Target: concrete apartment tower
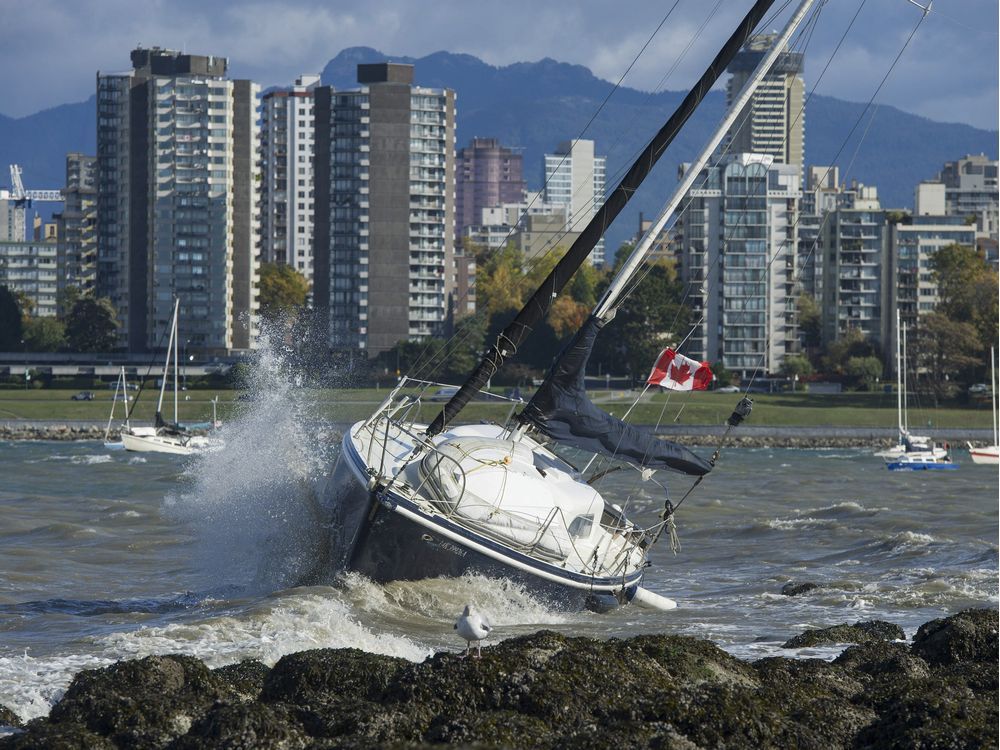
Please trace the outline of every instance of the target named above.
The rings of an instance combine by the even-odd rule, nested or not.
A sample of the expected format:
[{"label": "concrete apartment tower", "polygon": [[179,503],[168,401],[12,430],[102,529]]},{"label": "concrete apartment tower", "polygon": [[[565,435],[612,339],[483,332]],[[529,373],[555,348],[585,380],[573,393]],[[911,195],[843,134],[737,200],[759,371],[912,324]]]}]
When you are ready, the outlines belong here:
[{"label": "concrete apartment tower", "polygon": [[[919,326],[919,318],[934,311],[939,301],[938,287],[930,267],[932,257],[940,249],[952,244],[976,247],[977,227],[966,223],[966,214],[949,214],[945,185],[939,182],[923,182],[915,188],[914,213],[909,219],[892,223],[888,226],[888,246],[890,275],[886,285],[892,310],[898,308],[902,323],[911,331]],[[895,339],[887,334],[886,341],[892,343],[893,351]]]},{"label": "concrete apartment tower", "polygon": [[379,63],[358,65],[358,90],[338,91],[326,86],[316,88],[314,301],[331,348],[374,356],[403,340],[419,339],[442,333],[448,321],[448,307],[454,279],[455,92],[413,86],[413,65]]},{"label": "concrete apartment tower", "polygon": [[[787,52],[780,55],[740,115],[727,137],[728,153],[754,153],[771,155],[776,163],[797,164],[800,168],[804,163],[804,147],[805,119],[804,104],[805,90],[803,76],[804,54]],[[728,69],[731,75],[727,83],[727,106],[732,104],[777,37],[773,33],[752,37],[733,60]]]},{"label": "concrete apartment tower", "polygon": [[59,292],[72,285],[84,293],[93,293],[96,287],[97,256],[97,157],[77,153],[68,153],[66,159],[66,183],[63,191],[65,202],[63,211],[55,216],[60,240],[59,265]]},{"label": "concrete apartment tower", "polygon": [[314,159],[315,133],[314,91],[321,81],[319,75],[302,75],[291,88],[266,93],[262,99],[261,156],[262,167],[261,224],[261,256],[263,261],[290,265],[312,282],[313,270]]},{"label": "concrete apartment tower", "polygon": [[725,364],[725,368],[746,377],[759,368],[760,373],[776,373],[787,354],[798,352],[798,337],[795,319],[796,239],[794,228],[801,191],[798,165],[777,164],[771,156],[757,154],[730,154],[717,165],[705,168],[682,205],[686,206],[673,230],[679,247],[681,279],[690,286],[688,301],[697,324],[684,352],[687,356]]},{"label": "concrete apartment tower", "polygon": [[946,213],[951,216],[974,217],[979,234],[998,240],[998,206],[1000,199],[998,192],[998,161],[981,155],[967,155],[962,159],[946,163],[937,178],[945,187]]},{"label": "concrete apartment tower", "polygon": [[[546,203],[568,206],[570,215],[566,231],[578,234],[582,231],[604,203],[606,172],[606,157],[595,156],[595,143],[589,140],[578,140],[560,143],[554,154],[545,154],[543,158],[545,184],[543,194]],[[605,264],[605,245],[603,237],[590,254],[589,263],[599,267]],[[556,233],[548,245],[548,249],[561,245],[568,249],[572,239],[568,243]]]},{"label": "concrete apartment tower", "polygon": [[822,224],[815,256],[819,278],[817,300],[821,305],[823,325],[823,340],[829,342],[837,339],[849,330],[859,330],[866,338],[884,345],[894,322],[886,313],[890,310],[889,291],[891,280],[888,263],[885,212],[881,207],[876,187],[853,184],[836,193],[836,206],[829,211]]},{"label": "concrete apartment tower", "polygon": [[259,177],[257,108],[260,88],[250,81],[226,79],[226,58],[186,54],[154,47],[131,52],[132,71],[97,75],[98,242],[98,294],[111,297],[118,311],[122,345],[132,352],[158,348],[170,321],[175,297],[180,300],[180,346],[201,356],[224,354],[251,348],[256,334],[256,288],[259,229],[256,200]]},{"label": "concrete apartment tower", "polygon": [[473,138],[469,145],[458,152],[456,163],[456,238],[462,238],[467,227],[480,225],[482,221],[482,210],[522,201],[527,187],[523,174],[523,155],[505,146],[501,146],[496,138]]}]

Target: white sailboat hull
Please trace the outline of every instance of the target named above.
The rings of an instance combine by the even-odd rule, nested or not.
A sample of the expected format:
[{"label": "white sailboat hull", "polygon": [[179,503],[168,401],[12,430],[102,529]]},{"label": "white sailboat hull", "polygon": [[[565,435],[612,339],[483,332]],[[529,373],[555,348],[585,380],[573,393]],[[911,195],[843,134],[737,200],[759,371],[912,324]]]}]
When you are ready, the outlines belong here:
[{"label": "white sailboat hull", "polygon": [[214,444],[209,439],[197,436],[189,437],[156,434],[152,435],[141,435],[133,434],[123,431],[121,437],[125,450],[135,452],[151,452],[178,455],[190,455],[210,450]]},{"label": "white sailboat hull", "polygon": [[969,450],[970,456],[974,464],[989,465],[1000,465],[1000,446],[996,445],[980,447],[974,447],[970,445]]}]

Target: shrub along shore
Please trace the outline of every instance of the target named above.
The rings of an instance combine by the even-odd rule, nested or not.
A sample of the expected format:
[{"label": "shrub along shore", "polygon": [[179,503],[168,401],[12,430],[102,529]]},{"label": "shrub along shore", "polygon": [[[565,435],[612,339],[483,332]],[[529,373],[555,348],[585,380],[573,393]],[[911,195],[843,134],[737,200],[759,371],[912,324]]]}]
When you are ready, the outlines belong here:
[{"label": "shrub along shore", "polygon": [[421,663],[349,649],[318,649],[285,655],[272,668],[251,659],[212,670],[193,656],[150,656],[78,673],[49,716],[23,724],[13,711],[0,705],[0,723],[23,728],[0,740],[0,750],[45,747],[185,749],[208,747],[356,748],[453,746],[541,748],[605,748],[609,747],[706,748],[982,748],[998,747],[998,684],[997,611],[983,608],[924,623],[909,642],[899,626],[875,620],[808,631],[785,642],[784,649],[851,643],[834,661],[777,656],[748,662],[733,657],[709,641],[678,635],[649,635],[601,641],[544,631],[486,646],[480,660],[442,651]]}]

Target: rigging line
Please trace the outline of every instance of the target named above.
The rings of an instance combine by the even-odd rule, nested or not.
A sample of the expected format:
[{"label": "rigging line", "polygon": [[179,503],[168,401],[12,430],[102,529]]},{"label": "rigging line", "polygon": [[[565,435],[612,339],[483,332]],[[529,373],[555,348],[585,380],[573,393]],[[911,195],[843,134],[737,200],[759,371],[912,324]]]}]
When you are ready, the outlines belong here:
[{"label": "rigging line", "polygon": [[[789,45],[789,50],[796,50],[800,44],[803,54],[808,48],[812,38],[812,34],[815,30],[819,15],[822,9],[825,5],[826,0],[820,4],[811,16],[809,21],[804,29],[800,30],[794,42]],[[713,466],[719,454],[728,435],[732,428],[732,425],[729,425],[717,448],[713,457]],[[731,147],[732,142],[731,139],[721,151],[715,163],[718,164],[723,156],[725,156]],[[650,272],[653,265],[647,263],[644,267],[640,277],[643,278]],[[699,477],[687,492],[681,502],[687,497],[700,482],[703,477]],[[765,274],[767,270],[776,258],[781,249],[779,246],[779,250],[775,252],[774,256],[764,270]],[[693,334],[695,327],[692,328],[683,341],[686,341]],[[730,233],[730,239],[732,239],[733,234],[739,225],[738,223],[737,226],[731,228]],[[842,42],[847,33],[853,25],[853,18],[852,21],[840,42]],[[810,99],[815,90],[815,89],[819,82],[818,79],[810,94]],[[715,263],[709,270],[709,276],[718,262],[718,257]],[[808,100],[808,98],[803,103],[799,113],[803,111]],[[629,293],[634,290],[638,282],[630,286],[630,290]],[[680,306],[675,316],[675,324],[680,312]],[[690,285],[688,285],[688,289],[683,299],[686,299],[690,289]],[[745,312],[747,301],[745,300],[743,304],[743,312]],[[710,278],[703,281],[707,285],[711,283]],[[833,54],[835,55],[840,47],[839,43]],[[692,199],[689,198],[685,210],[689,206]],[[658,427],[661,420],[662,422],[662,412],[657,424]],[[828,69],[830,63],[828,62],[823,72],[825,73],[826,69]],[[782,243],[782,248],[787,244],[787,239]],[[785,141],[786,143],[788,135],[786,130]],[[741,216],[739,224],[745,219]],[[702,314],[700,320],[704,320],[704,314]],[[746,118],[745,116],[743,123],[744,125],[746,122]],[[664,412],[666,408],[666,403],[664,406]],[[748,107],[748,117],[750,108]],[[864,4],[864,0],[862,0],[862,5]],[[706,184],[702,181],[702,185]],[[858,16],[855,13],[855,18]],[[669,397],[667,401],[669,402]]]},{"label": "rigging line", "polygon": [[[675,69],[680,61],[685,56],[687,50],[692,46],[695,39],[700,35],[710,19],[714,17],[715,11],[714,9],[713,11],[703,24],[699,31],[689,43],[688,45],[675,62],[674,67]],[[421,353],[421,356],[418,362],[420,365],[421,373],[431,365],[435,367],[437,366],[437,362],[433,361],[439,359],[436,357],[431,359],[433,360],[428,364],[429,365],[425,365],[424,360],[427,353],[426,351]],[[536,267],[541,258],[547,257],[550,251],[543,252],[539,251],[536,255],[536,259],[529,260],[529,265],[533,265]],[[774,17],[776,17],[790,4],[791,0],[785,0],[784,4],[778,10],[774,12]],[[543,250],[547,247],[551,247],[556,240],[554,239],[544,245],[542,249]],[[613,145],[612,150],[616,148],[618,143],[622,140],[620,135],[618,141]],[[509,238],[513,232],[514,227],[508,231],[507,238]],[[672,70],[660,80],[665,80],[671,74]],[[651,93],[647,95],[647,98],[652,98],[653,94]],[[442,351],[440,358],[444,358],[446,356]],[[571,225],[567,225],[567,232],[561,236],[565,236],[568,232],[568,227]],[[765,21],[763,25],[766,26],[769,21]],[[574,214],[574,222],[576,219],[576,214]],[[717,2],[716,9],[720,6]],[[585,210],[585,207],[581,209],[581,210]],[[460,300],[465,298],[463,296]],[[676,8],[676,2],[675,5]]]},{"label": "rigging line", "polygon": [[[870,108],[872,108],[876,99],[910,43],[927,16],[927,13],[923,13],[907,37],[896,56],[868,101],[866,105],[842,143],[833,161],[837,160]],[[760,360],[751,376],[748,388],[752,385],[762,364]],[[866,129],[862,138],[867,135],[868,129]],[[819,234],[817,234],[817,244]],[[764,352],[760,357],[763,358]]]},{"label": "rigging line", "polygon": [[[131,407],[127,406],[126,407],[126,421],[130,420],[133,412],[136,406],[145,386],[145,382],[149,377],[153,365],[158,360],[159,356],[158,351],[154,351],[151,355],[147,368],[146,375],[140,379],[139,388],[135,396],[132,400]],[[159,341],[154,349],[158,350],[163,343],[163,341],[169,329],[169,327],[161,331]],[[166,378],[166,372],[164,372],[164,378]],[[128,405],[128,401],[126,398],[126,405]]]},{"label": "rigging line", "polygon": [[[620,87],[627,76],[670,17],[681,1],[676,0],[647,39],[619,79],[613,86],[581,131],[572,142],[574,146],[589,129],[600,113],[605,107],[611,98]],[[526,208],[522,218],[526,215],[542,191],[539,191]],[[504,246],[509,241],[514,230],[513,226],[508,232],[504,240]],[[414,366],[420,366],[419,372],[423,372],[425,365],[421,362],[423,355],[417,361]],[[559,162],[557,170],[573,152],[571,146],[570,154],[566,154]],[[543,185],[543,192],[548,183],[547,179]],[[435,363],[435,369],[441,363]]]},{"label": "rigging line", "polygon": [[[713,9],[711,14],[703,23],[696,34],[691,40],[683,53],[677,60],[674,65],[662,79],[658,84],[658,88],[665,81],[681,61],[689,48],[703,32],[708,23],[712,20],[721,3],[721,0]],[[770,25],[775,20],[789,7],[794,0],[784,0],[783,4],[778,8],[772,12],[772,15],[761,22],[759,26],[765,28]],[[633,151],[630,157],[616,173],[616,176],[625,172],[629,164],[635,160],[638,156],[648,145],[651,139],[647,139],[639,148]],[[621,141],[620,136],[616,143]],[[651,93],[649,98],[653,98]]]},{"label": "rigging line", "polygon": [[[661,84],[672,75],[673,71],[678,67],[690,48],[701,35],[707,25],[714,16],[722,0],[719,0],[713,10],[702,24],[698,31],[690,40],[688,44],[682,52],[676,59],[671,69],[661,78],[660,82]],[[785,0],[781,7],[774,11],[770,19],[766,19],[761,25],[765,27],[775,18],[777,18],[790,4],[793,0]],[[646,48],[655,36],[656,32],[655,30],[629,67],[630,70]],[[676,0],[673,6],[661,22],[656,31],[658,31],[664,24],[678,4],[679,0]],[[537,260],[533,261],[536,266],[542,257],[543,258],[547,256],[551,250],[551,246],[549,250],[543,253],[539,251],[536,256]],[[505,238],[505,243],[508,242],[516,227],[512,227],[508,232]],[[622,136],[620,134],[618,138],[614,143],[611,150],[614,151],[622,140]],[[424,353],[422,353],[421,358],[417,360],[421,367],[421,371],[428,369],[422,362]],[[624,79],[628,72],[628,69],[620,79],[616,87],[619,86]],[[622,166],[615,174],[618,174],[625,170],[626,166]],[[596,118],[600,111],[600,108],[591,119],[591,123]],[[653,98],[654,93],[650,92],[646,98],[649,99]],[[529,203],[529,207],[534,204],[534,200],[537,199],[537,193],[534,199]],[[464,296],[459,299],[459,303],[468,298]],[[614,92],[614,89],[608,96],[605,101],[606,102]],[[589,126],[590,122],[583,130],[584,133]],[[437,367],[439,363],[434,363],[432,367]],[[562,164],[565,160],[565,158],[559,162]],[[532,260],[529,260],[529,265],[532,265]],[[522,216],[527,215],[527,208],[526,211]],[[576,215],[574,215],[574,222],[575,224]],[[566,233],[568,235],[568,229]],[[543,245],[543,251],[545,248]],[[546,244],[551,245],[551,243]]]},{"label": "rigging line", "polygon": [[[815,29],[815,24],[821,9],[827,0],[823,0],[820,6],[814,11],[805,27],[797,32],[796,38],[788,46],[790,51],[795,51],[801,44],[803,55],[808,46],[812,36],[807,34],[807,29],[811,26]],[[646,264],[631,282],[627,289],[622,295],[623,299],[630,295],[651,270],[651,264]],[[752,115],[752,107],[748,107],[733,131],[734,134],[739,134],[747,124]],[[725,155],[731,152],[733,138],[728,138],[724,146],[716,153],[715,164],[719,163]],[[693,199],[689,197],[684,206],[675,212],[674,224],[677,217],[685,211]],[[691,289],[687,289],[682,301],[686,300]],[[784,137],[783,146],[787,141],[787,131]],[[676,316],[671,328],[677,323]],[[707,174],[706,180],[702,183],[702,187],[707,181]]]},{"label": "rigging line", "polygon": [[[862,0],[858,8],[827,61],[824,67],[812,88],[808,96],[796,114],[795,119],[796,123],[803,112],[816,91],[816,90],[839,51],[862,9],[865,4],[865,0]],[[702,284],[698,289],[703,290],[703,294],[707,294],[713,283],[713,273],[721,258],[720,254],[707,271],[706,278],[702,279]],[[675,327],[679,317],[682,307],[690,295],[694,285],[689,281],[685,286],[685,291],[674,319],[671,325],[671,330]],[[684,341],[691,337],[697,328],[704,320],[704,313],[698,320],[693,324],[684,339]],[[821,5],[812,18],[808,26],[815,30],[817,17],[823,6]],[[689,207],[694,198],[689,198],[683,208],[677,212],[677,216],[682,215]],[[719,157],[716,161],[717,165],[729,150],[731,143],[721,151]],[[768,269],[783,247],[787,244],[787,239],[776,252],[774,257],[764,269]],[[651,270],[649,266],[645,267],[639,280],[641,281]],[[803,54],[808,47],[808,44],[811,39],[812,31],[810,31],[808,39],[802,49]],[[783,145],[787,143],[788,135],[787,130],[783,140]],[[794,222],[792,228],[797,228],[798,224],[798,216]],[[762,279],[755,283],[759,284],[763,283],[767,279]],[[746,122],[745,117],[742,124],[739,125],[740,130]],[[740,312],[746,312],[746,301],[743,308]],[[742,215],[737,226],[737,228],[744,218]],[[833,167],[828,167],[827,176]],[[790,45],[790,48],[794,49],[794,45]],[[736,227],[730,231],[734,232]]]},{"label": "rigging line", "polygon": [[[811,32],[806,31],[810,28],[814,29],[820,12],[826,1],[825,0],[813,13],[808,24],[798,32],[796,38],[789,46],[789,51],[796,50],[801,43],[802,55],[807,50],[811,39]],[[652,270],[654,264],[646,262],[622,295],[623,302],[633,292]],[[691,292],[692,287],[689,281],[685,286],[685,290],[670,327],[671,331],[676,325],[685,303]],[[694,198],[690,194],[682,207],[675,212],[673,221],[667,231],[668,232],[672,229],[677,220],[689,207]],[[725,156],[731,152],[733,139],[730,138],[716,156],[714,165],[718,165]],[[706,295],[711,285],[711,279],[709,278],[719,262],[719,257],[707,270],[706,278],[702,280]],[[752,108],[748,106],[745,114],[737,126],[734,132],[738,134],[746,125],[752,114]],[[796,115],[796,120],[804,110],[815,89],[829,65],[829,61],[807,98]],[[685,341],[695,332],[693,326],[685,337]],[[787,129],[782,143],[783,147],[787,142],[788,134]],[[702,190],[708,179],[707,173],[705,179],[700,185]],[[735,230],[744,219],[741,215],[740,221],[730,232]],[[839,43],[833,55],[840,47]]]}]

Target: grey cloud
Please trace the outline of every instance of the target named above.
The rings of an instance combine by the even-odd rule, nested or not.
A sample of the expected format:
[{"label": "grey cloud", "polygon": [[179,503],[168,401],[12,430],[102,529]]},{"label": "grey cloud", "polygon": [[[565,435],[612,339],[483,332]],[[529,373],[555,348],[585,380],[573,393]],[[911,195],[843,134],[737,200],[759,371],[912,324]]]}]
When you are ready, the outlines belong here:
[{"label": "grey cloud", "polygon": [[[453,0],[428,3],[409,0],[370,0],[366,3],[299,0],[242,2],[191,0],[158,0],[138,4],[124,0],[37,0],[31,3],[6,3],[0,39],[5,71],[0,111],[9,116],[22,116],[60,103],[85,99],[94,92],[94,71],[128,69],[128,52],[137,42],[229,56],[234,75],[251,77],[265,85],[285,84],[302,72],[316,72],[344,46],[373,46],[386,52],[417,57],[439,50],[469,53],[497,65],[546,57],[587,66],[601,77],[616,81],[671,3],[636,0],[615,4],[593,0],[506,0],[502,4]],[[883,92],[880,101],[928,117],[997,129],[997,0],[938,1]],[[847,44],[817,90],[843,99],[866,100],[921,13],[906,0],[868,0]],[[646,90],[654,88],[715,3],[683,0],[625,83]],[[749,0],[727,0],[665,85],[672,89],[687,88],[728,29],[750,5]],[[811,86],[861,0],[828,0],[808,48],[807,81]]]}]

